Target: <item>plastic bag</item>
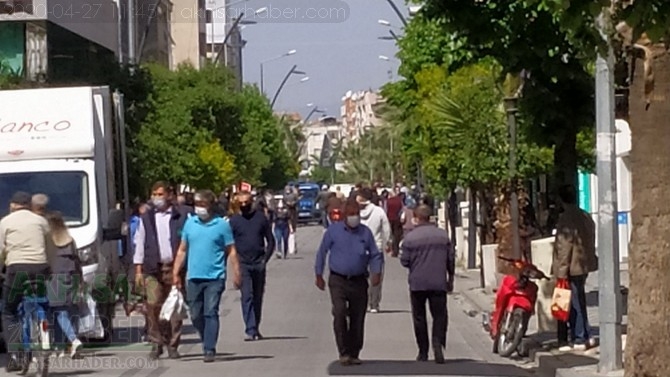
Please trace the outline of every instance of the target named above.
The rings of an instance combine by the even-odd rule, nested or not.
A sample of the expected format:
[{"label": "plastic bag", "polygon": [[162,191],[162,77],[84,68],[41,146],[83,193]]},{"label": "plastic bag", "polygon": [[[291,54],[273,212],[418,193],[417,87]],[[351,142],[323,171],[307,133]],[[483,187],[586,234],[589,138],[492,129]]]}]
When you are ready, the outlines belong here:
[{"label": "plastic bag", "polygon": [[288,241],[288,254],[296,254],[297,250],[296,251],[296,246],[295,233],[291,233],[289,236]]},{"label": "plastic bag", "polygon": [[89,293],[85,293],[79,304],[79,308],[78,335],[83,337],[92,338],[104,338],[104,330],[101,319],[98,315],[96,303],[95,301]]},{"label": "plastic bag", "polygon": [[161,309],[159,320],[169,321],[175,313],[182,319],[187,318],[187,308],[184,302],[183,296],[177,288],[173,286],[166,300]]},{"label": "plastic bag", "polygon": [[571,290],[567,279],[559,279],[556,284],[553,294],[552,298],[551,311],[552,315],[556,320],[566,322],[569,320],[570,310],[571,294]]}]

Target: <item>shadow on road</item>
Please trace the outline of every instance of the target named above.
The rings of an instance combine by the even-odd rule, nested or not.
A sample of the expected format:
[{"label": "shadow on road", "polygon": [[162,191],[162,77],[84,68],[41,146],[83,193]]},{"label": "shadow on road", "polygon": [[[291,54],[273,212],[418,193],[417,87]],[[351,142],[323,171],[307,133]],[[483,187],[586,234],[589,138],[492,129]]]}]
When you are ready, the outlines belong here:
[{"label": "shadow on road", "polygon": [[584,355],[568,353],[563,353],[559,355],[545,355],[539,356],[536,361],[539,369],[548,375],[554,375],[555,371],[560,368],[569,368],[585,366],[596,364],[599,361],[593,357],[591,357]]},{"label": "shadow on road", "polygon": [[467,359],[447,359],[446,364],[437,364],[433,362],[400,361],[386,360],[365,360],[361,366],[342,366],[336,362],[331,363],[328,367],[328,374],[333,376],[407,376],[426,375],[496,377],[517,377],[532,376],[532,371],[507,364],[495,364]]},{"label": "shadow on road", "polygon": [[377,314],[401,314],[410,313],[410,311],[408,310],[380,310]]},{"label": "shadow on road", "polygon": [[297,340],[308,339],[308,337],[300,336],[266,336],[261,340],[258,341],[264,341],[283,340]]}]

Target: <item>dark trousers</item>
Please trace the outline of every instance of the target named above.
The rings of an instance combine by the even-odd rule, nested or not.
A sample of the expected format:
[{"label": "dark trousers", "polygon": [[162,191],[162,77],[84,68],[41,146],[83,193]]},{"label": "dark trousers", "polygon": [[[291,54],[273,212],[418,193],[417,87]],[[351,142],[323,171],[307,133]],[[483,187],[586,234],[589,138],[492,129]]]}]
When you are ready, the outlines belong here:
[{"label": "dark trousers", "polygon": [[333,328],[338,351],[340,356],[346,356],[358,358],[364,342],[364,327],[366,312],[368,301],[368,282],[366,276],[355,277],[350,279],[337,275],[332,274],[329,276],[328,285],[331,297],[333,321]]},{"label": "dark trousers", "polygon": [[245,323],[245,333],[249,336],[259,335],[259,329],[261,321],[264,290],[266,281],[266,271],[264,263],[250,264],[241,263],[240,266],[242,275],[241,298],[241,304],[243,319]]},{"label": "dark trousers", "polygon": [[392,250],[393,256],[397,256],[399,253],[399,244],[403,237],[403,231],[402,224],[400,220],[393,220],[390,221],[392,240]]},{"label": "dark trousers", "polygon": [[24,283],[29,280],[39,282],[36,287],[32,287],[37,290],[32,292],[37,295],[47,297],[46,282],[50,273],[49,265],[45,264],[15,264],[7,266],[5,279],[3,283],[2,296],[4,304],[2,315],[2,327],[5,343],[10,351],[18,351],[21,347],[21,320],[17,315],[19,304],[22,302],[24,294]]},{"label": "dark trousers", "polygon": [[413,321],[415,336],[419,350],[420,355],[427,355],[430,346],[427,322],[426,301],[428,301],[430,311],[433,319],[432,334],[432,343],[434,348],[441,346],[443,349],[446,345],[446,336],[448,323],[447,300],[447,296],[445,291],[410,291]]}]

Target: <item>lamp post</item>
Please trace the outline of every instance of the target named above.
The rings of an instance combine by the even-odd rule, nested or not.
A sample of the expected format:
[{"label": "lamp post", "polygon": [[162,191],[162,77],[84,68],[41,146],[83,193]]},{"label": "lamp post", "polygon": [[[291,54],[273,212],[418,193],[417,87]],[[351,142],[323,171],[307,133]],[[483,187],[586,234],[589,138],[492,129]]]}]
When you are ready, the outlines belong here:
[{"label": "lamp post", "polygon": [[511,97],[505,97],[504,102],[507,116],[509,136],[509,157],[508,166],[510,177],[511,186],[510,201],[510,209],[512,233],[512,247],[514,258],[518,260],[522,259],[520,246],[519,223],[519,204],[516,185],[517,165],[517,140],[516,117],[518,111],[517,107],[518,103],[518,98],[516,95]]},{"label": "lamp post", "polygon": [[312,110],[308,114],[303,122],[306,124],[307,124],[308,120],[316,113],[325,114],[325,110],[319,109],[318,106],[319,105],[315,106],[311,103],[306,106],[311,107],[313,106]]},{"label": "lamp post", "polygon": [[393,10],[406,28],[407,25],[407,21],[405,17],[393,1],[394,0],[387,0],[387,1]]},{"label": "lamp post", "polygon": [[283,54],[264,61],[260,63],[260,85],[261,93],[264,93],[264,64],[281,59],[282,58],[293,55],[297,53],[297,50],[293,49]]},{"label": "lamp post", "polygon": [[[226,32],[224,39],[219,48],[219,50],[216,55],[214,61],[215,63],[219,62],[220,57],[221,53],[225,51],[225,48],[227,44],[228,39],[229,39],[233,32],[241,22],[245,24],[254,24],[257,22],[248,20],[248,21],[241,21],[245,15],[243,11],[234,21],[230,28]],[[257,15],[261,14],[267,11],[268,9],[266,6],[255,11],[254,14]]]},{"label": "lamp post", "polygon": [[306,73],[302,71],[297,70],[297,65],[294,65],[289,71],[286,75],[282,81],[275,94],[271,103],[271,107],[274,108],[274,106],[278,97],[281,92],[281,91],[290,77],[290,76],[294,74],[305,75]]}]

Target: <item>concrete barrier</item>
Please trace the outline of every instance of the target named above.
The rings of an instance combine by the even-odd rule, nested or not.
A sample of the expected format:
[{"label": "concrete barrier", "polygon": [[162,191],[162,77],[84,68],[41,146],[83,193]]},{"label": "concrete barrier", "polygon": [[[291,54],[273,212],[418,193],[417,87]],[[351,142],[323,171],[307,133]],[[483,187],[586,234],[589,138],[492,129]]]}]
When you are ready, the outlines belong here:
[{"label": "concrete barrier", "polygon": [[[555,280],[553,279],[550,281],[543,280],[537,282],[539,290],[536,305],[536,314],[538,329],[538,333],[547,332],[556,332],[556,322],[551,313],[551,303],[553,294],[553,290],[555,286]],[[548,238],[535,240],[531,242],[531,256],[533,264],[548,276],[552,274],[551,268],[553,255],[554,236]]]},{"label": "concrete barrier", "polygon": [[490,289],[497,289],[499,282],[498,273],[496,272],[497,250],[498,244],[490,244],[488,245],[482,245],[482,266],[484,273],[484,278],[485,288]]},{"label": "concrete barrier", "polygon": [[467,260],[468,256],[467,243],[464,232],[462,227],[456,227],[455,231],[456,237],[455,236],[456,242],[456,265],[461,268],[467,269]]}]

